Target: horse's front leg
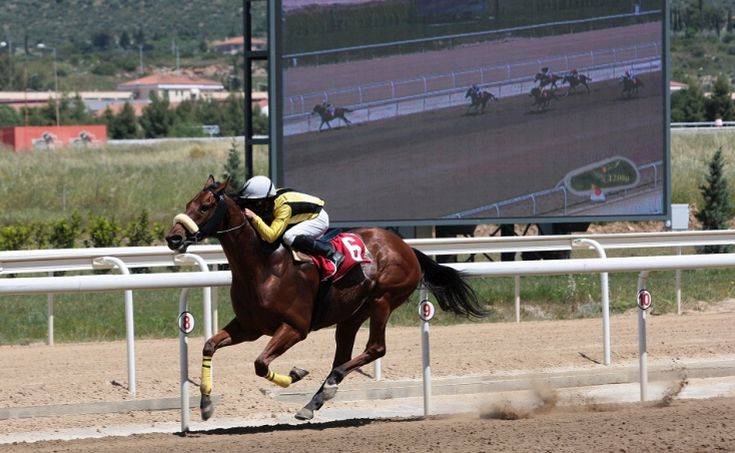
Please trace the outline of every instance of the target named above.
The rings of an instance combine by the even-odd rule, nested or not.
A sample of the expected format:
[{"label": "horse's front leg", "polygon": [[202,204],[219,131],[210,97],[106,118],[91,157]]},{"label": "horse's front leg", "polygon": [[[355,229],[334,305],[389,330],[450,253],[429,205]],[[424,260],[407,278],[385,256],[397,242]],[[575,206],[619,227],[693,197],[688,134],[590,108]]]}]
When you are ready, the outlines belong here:
[{"label": "horse's front leg", "polygon": [[241,324],[234,318],[227,326],[207,341],[203,347],[202,370],[200,389],[201,395],[200,408],[202,419],[206,421],[211,417],[214,411],[214,406],[211,399],[211,394],[213,385],[212,378],[212,362],[214,354],[217,350],[221,348],[238,344],[247,341],[255,341],[262,335],[254,331],[248,331],[242,328]]},{"label": "horse's front leg", "polygon": [[285,389],[293,383],[297,382],[307,375],[308,371],[297,368],[293,368],[288,375],[284,375],[271,371],[269,368],[270,363],[284,353],[294,345],[306,338],[307,332],[299,330],[288,324],[283,323],[276,331],[264,350],[255,361],[255,374],[266,379]]}]

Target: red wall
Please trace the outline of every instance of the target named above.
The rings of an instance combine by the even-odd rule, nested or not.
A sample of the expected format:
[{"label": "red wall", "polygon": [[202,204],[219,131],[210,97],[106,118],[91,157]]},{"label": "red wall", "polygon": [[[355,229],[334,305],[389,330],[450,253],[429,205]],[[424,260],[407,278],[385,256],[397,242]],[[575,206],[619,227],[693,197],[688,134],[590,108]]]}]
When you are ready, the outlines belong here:
[{"label": "red wall", "polygon": [[0,129],[0,141],[5,145],[11,147],[16,151],[39,149],[54,149],[68,147],[98,147],[104,145],[107,141],[107,127],[103,125],[91,125],[87,126],[45,126],[9,127]]}]

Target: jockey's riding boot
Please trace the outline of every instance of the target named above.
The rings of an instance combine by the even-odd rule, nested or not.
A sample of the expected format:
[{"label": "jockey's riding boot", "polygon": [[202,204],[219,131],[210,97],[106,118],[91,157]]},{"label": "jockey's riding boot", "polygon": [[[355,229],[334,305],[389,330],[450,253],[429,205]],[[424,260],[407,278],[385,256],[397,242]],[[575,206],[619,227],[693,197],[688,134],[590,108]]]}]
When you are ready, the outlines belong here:
[{"label": "jockey's riding boot", "polygon": [[291,247],[312,255],[323,256],[335,264],[335,269],[338,269],[344,260],[344,256],[334,248],[334,247],[330,242],[322,241],[316,239],[305,235],[298,235],[294,240]]}]

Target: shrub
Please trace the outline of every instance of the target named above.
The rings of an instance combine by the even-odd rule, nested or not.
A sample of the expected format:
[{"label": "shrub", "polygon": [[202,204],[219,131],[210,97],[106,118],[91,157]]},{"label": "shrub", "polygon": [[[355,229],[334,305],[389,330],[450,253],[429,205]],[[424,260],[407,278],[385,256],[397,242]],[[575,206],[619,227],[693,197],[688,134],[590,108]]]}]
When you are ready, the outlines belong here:
[{"label": "shrub", "polygon": [[117,71],[117,67],[113,63],[107,62],[103,62],[94,66],[91,71],[93,74],[103,76],[112,76],[116,75]]},{"label": "shrub", "polygon": [[29,248],[31,237],[31,232],[28,227],[17,225],[19,226],[7,226],[0,229],[0,246],[5,250],[20,250]]},{"label": "shrub", "polygon": [[150,227],[149,220],[149,215],[147,210],[143,210],[137,219],[129,223],[125,231],[125,235],[129,246],[143,246],[152,245],[154,238],[153,233]]},{"label": "shrub", "polygon": [[77,212],[74,212],[69,220],[65,219],[61,219],[52,225],[49,241],[53,248],[61,249],[68,248],[74,248],[77,240],[82,233],[81,217]]},{"label": "shrub", "polygon": [[159,222],[157,222],[153,225],[152,230],[153,238],[154,242],[159,243],[163,243],[167,230],[166,226]]},{"label": "shrub", "polygon": [[189,153],[189,157],[193,159],[200,159],[206,156],[206,151],[200,146],[197,145],[190,148]]},{"label": "shrub", "polygon": [[30,227],[33,245],[37,249],[42,249],[48,247],[51,235],[51,228],[49,224],[40,222],[34,224]]},{"label": "shrub", "polygon": [[97,248],[104,247],[117,247],[121,245],[121,229],[114,217],[108,220],[107,218],[100,216],[95,216],[90,219],[88,227],[89,233],[89,240],[85,240],[85,245],[88,247],[93,247]]}]

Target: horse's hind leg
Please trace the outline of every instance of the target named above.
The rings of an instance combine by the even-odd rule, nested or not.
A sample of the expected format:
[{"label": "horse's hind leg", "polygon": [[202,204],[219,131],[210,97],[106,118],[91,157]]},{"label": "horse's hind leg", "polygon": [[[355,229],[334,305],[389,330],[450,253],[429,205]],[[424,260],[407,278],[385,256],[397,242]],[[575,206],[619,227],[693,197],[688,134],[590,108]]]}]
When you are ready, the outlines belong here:
[{"label": "horse's hind leg", "polygon": [[[366,305],[352,317],[336,326],[335,336],[336,348],[332,368],[333,370],[340,365],[350,361],[357,332],[364,321],[368,318],[369,312]],[[321,408],[326,400],[324,396],[324,389],[325,381],[312,398],[307,405],[296,414],[296,418],[302,420],[308,420],[313,418],[313,413]]]},{"label": "horse's hind leg", "polygon": [[286,388],[306,376],[309,372],[297,368],[293,368],[288,375],[282,375],[269,370],[269,366],[271,362],[284,353],[294,345],[306,338],[307,332],[302,332],[288,324],[283,323],[276,331],[267,345],[265,349],[255,361],[255,371],[258,376],[266,379],[281,387]]},{"label": "horse's hind leg", "polygon": [[253,341],[262,336],[258,333],[245,331],[237,320],[233,319],[219,332],[208,340],[205,344],[203,349],[202,370],[200,389],[201,393],[200,407],[202,419],[206,421],[211,417],[214,411],[214,406],[211,400],[212,384],[212,374],[211,369],[213,356],[216,351],[221,348],[238,344],[247,341]]},{"label": "horse's hind leg", "polygon": [[319,409],[327,401],[335,397],[338,386],[349,373],[384,356],[386,352],[385,337],[385,330],[389,316],[393,309],[405,301],[409,296],[397,297],[391,293],[387,293],[371,302],[369,306],[370,330],[369,338],[365,350],[360,355],[334,368],[310,402],[296,414],[296,419],[307,420],[313,418],[313,411]]}]

